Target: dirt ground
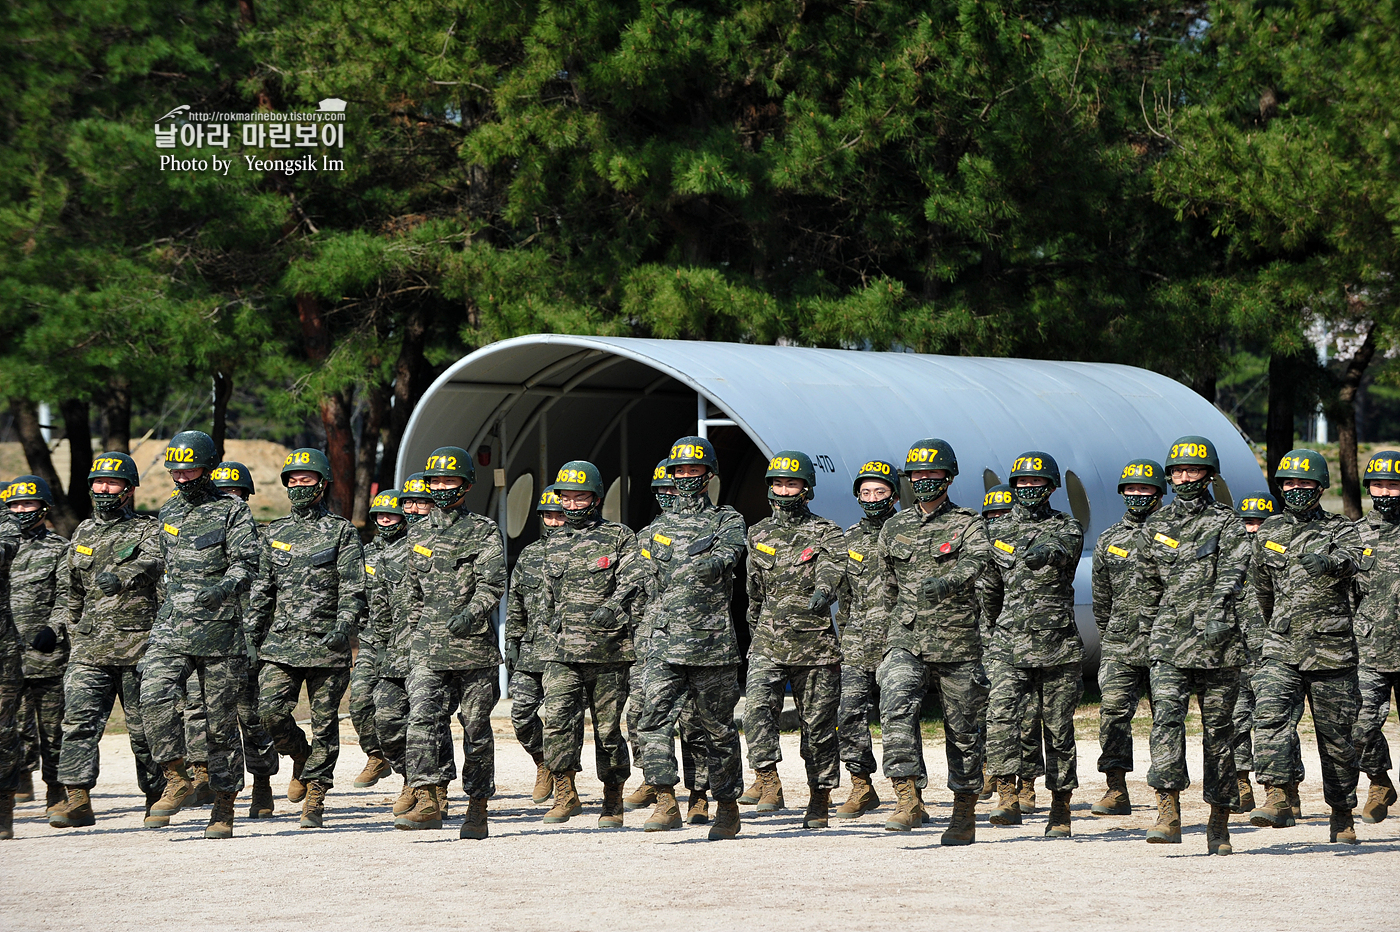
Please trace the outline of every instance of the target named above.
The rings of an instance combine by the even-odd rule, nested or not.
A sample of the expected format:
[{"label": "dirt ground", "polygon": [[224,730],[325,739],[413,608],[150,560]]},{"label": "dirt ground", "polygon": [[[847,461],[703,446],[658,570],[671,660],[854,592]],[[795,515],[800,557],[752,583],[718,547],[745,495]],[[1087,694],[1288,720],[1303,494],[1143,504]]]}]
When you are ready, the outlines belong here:
[{"label": "dirt ground", "polygon": [[[1305,738],[1304,820],[1292,830],[1255,829],[1240,815],[1231,824],[1236,856],[1210,859],[1205,855],[1205,808],[1197,789],[1184,793],[1185,843],[1153,847],[1142,840],[1155,815],[1146,784],[1146,741],[1138,740],[1132,817],[1094,818],[1088,809],[1103,791],[1095,741],[1081,739],[1073,840],[1044,840],[1046,791],[1040,790],[1041,811],[1014,828],[991,827],[981,804],[975,846],[943,849],[937,841],[952,808],[941,742],[930,742],[932,824],[910,834],[883,832],[883,815],[892,809],[887,781],[879,780],[882,810],[817,832],[799,826],[807,796],[796,734],[783,738],[787,810],[759,817],[746,808],[742,834],[733,842],[709,843],[704,825],[651,835],[640,831],[645,812],[628,813],[625,830],[594,829],[602,787],[589,771],[579,777],[586,813],[561,826],[545,826],[528,798],[534,767],[501,720],[497,724],[498,794],[492,804],[490,841],[459,841],[461,790],[454,788],[455,813],[441,832],[393,831],[386,805],[400,785],[396,776],[367,791],[351,787],[364,759],[347,722],[325,831],[298,830],[294,806],[279,796],[277,817],[259,822],[244,819],[245,791],[233,841],[203,840],[207,809],[182,812],[167,830],[145,830],[126,737],[111,733],[102,741],[103,774],[94,796],[100,819],[95,829],[49,829],[37,801],[17,808],[16,841],[0,844],[0,925],[5,930],[225,926],[270,929],[324,928],[343,921],[351,928],[416,929],[730,929],[769,925],[805,929],[933,928],[1008,929],[1348,929],[1394,929],[1400,910],[1400,816],[1375,825],[1358,823],[1361,846],[1330,846],[1314,741]],[[1199,737],[1189,741],[1192,773],[1200,774]],[[286,770],[273,785],[285,789]],[[1390,741],[1400,741],[1392,719]]]}]

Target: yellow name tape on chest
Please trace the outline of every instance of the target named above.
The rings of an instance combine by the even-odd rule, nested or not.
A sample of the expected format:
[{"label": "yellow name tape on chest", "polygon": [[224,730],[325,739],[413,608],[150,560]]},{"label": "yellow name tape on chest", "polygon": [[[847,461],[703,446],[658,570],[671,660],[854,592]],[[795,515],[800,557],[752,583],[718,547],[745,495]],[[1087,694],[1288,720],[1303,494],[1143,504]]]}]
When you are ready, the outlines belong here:
[{"label": "yellow name tape on chest", "polygon": [[857,562],[864,562],[864,555],[853,550],[848,550],[848,554],[850,558]]},{"label": "yellow name tape on chest", "polygon": [[653,540],[664,546],[668,546],[672,544],[672,539],[658,532],[653,535]]},{"label": "yellow name tape on chest", "polygon": [[651,554],[649,550],[643,547],[640,552],[643,557],[650,560],[651,558]]},{"label": "yellow name tape on chest", "polygon": [[769,555],[775,555],[777,550],[773,547],[760,542],[755,542],[755,549],[759,550],[759,551]]},{"label": "yellow name tape on chest", "polygon": [[74,547],[75,551],[84,555],[93,555],[93,549],[80,544],[75,544]]},{"label": "yellow name tape on chest", "polygon": [[1007,553],[1014,553],[1015,548],[1014,546],[999,539],[998,539],[993,542],[995,547]]},{"label": "yellow name tape on chest", "polygon": [[1287,548],[1271,540],[1267,540],[1264,545],[1266,549],[1282,554],[1287,553]]},{"label": "yellow name tape on chest", "polygon": [[174,536],[178,536],[180,532],[178,528],[167,523],[164,523],[163,528],[164,532]]},{"label": "yellow name tape on chest", "polygon": [[364,567],[365,571],[372,576],[376,574],[375,568],[369,564],[365,564]]},{"label": "yellow name tape on chest", "polygon": [[426,557],[430,557],[434,554],[432,550],[416,543],[413,548],[414,552]]},{"label": "yellow name tape on chest", "polygon": [[1125,549],[1111,544],[1107,549],[1109,553],[1119,557],[1125,558],[1129,556],[1129,552]]},{"label": "yellow name tape on chest", "polygon": [[1179,541],[1160,533],[1154,534],[1154,540],[1170,548],[1175,549],[1179,547]]},{"label": "yellow name tape on chest", "polygon": [[1363,551],[1363,556],[1368,556],[1372,555],[1372,548],[1365,548]]},{"label": "yellow name tape on chest", "polygon": [[271,540],[271,546],[276,549],[287,552],[290,552],[292,548],[290,544],[276,540]]}]

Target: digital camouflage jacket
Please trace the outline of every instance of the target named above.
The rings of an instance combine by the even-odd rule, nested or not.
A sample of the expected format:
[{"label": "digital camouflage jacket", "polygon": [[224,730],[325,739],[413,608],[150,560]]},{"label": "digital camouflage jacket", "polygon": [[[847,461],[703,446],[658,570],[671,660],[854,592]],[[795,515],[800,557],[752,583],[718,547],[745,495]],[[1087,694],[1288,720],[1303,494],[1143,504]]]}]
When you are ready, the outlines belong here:
[{"label": "digital camouflage jacket", "polygon": [[1355,616],[1355,625],[1362,664],[1376,671],[1385,672],[1400,671],[1400,521],[1390,521],[1374,510],[1355,523],[1363,547],[1356,581],[1359,601]]},{"label": "digital camouflage jacket", "polygon": [[895,578],[884,570],[879,549],[879,533],[889,517],[877,520],[866,517],[845,531],[846,561],[846,575],[839,598],[840,606],[837,618],[840,629],[840,642],[843,666],[874,673],[885,653],[889,618],[897,593]]},{"label": "digital camouflage jacket", "polygon": [[378,677],[405,680],[409,673],[413,632],[412,623],[412,601],[407,583],[408,559],[412,551],[414,528],[410,526],[408,533],[388,545],[377,537],[366,550],[366,585],[369,604],[369,623],[361,637],[361,651],[366,649],[366,639],[375,653],[375,672]]},{"label": "digital camouflage jacket", "polygon": [[[992,630],[993,647],[1007,663],[1020,668],[1046,667],[1081,662],[1082,644],[1075,621],[1073,579],[1082,552],[1083,532],[1078,520],[1044,505],[1032,510],[1018,504],[991,527],[992,549],[984,590],[993,619]],[[1042,544],[1050,551],[1050,562],[1036,570],[1024,562],[1029,551]]]},{"label": "digital camouflage jacket", "polygon": [[819,589],[828,596],[828,605],[835,600],[843,587],[847,555],[844,535],[839,525],[813,514],[804,507],[791,511],[775,508],[772,515],[748,529],[748,566],[747,570],[748,618],[751,639],[750,656],[762,656],[784,665],[811,666],[840,663],[841,652],[829,608],[812,611],[808,608],[813,593]]},{"label": "digital camouflage jacket", "polygon": [[[546,636],[538,649],[544,661],[579,663],[616,663],[636,660],[628,625],[628,610],[640,586],[628,580],[631,573],[623,566],[627,561],[637,559],[635,533],[620,523],[599,520],[578,530],[567,525],[555,529],[545,541],[544,569],[549,589],[550,613]],[[591,618],[599,607],[609,608],[613,620],[600,625]]]},{"label": "digital camouflage jacket", "polygon": [[520,654],[515,669],[525,672],[542,673],[544,668],[543,654],[551,612],[550,591],[545,573],[545,539],[540,539],[526,546],[519,554],[510,578],[507,599],[507,617],[506,642],[518,642]]},{"label": "digital camouflage jacket", "polygon": [[1126,514],[1122,519],[1102,532],[1095,545],[1092,560],[1092,609],[1100,635],[1102,658],[1145,669],[1149,664],[1149,649],[1155,605],[1150,604],[1147,590],[1140,578],[1141,553],[1146,541],[1143,534],[1145,520]]},{"label": "digital camouflage jacket", "polygon": [[[437,671],[477,669],[498,666],[501,660],[491,616],[502,596],[506,580],[504,551],[498,526],[491,519],[469,512],[464,505],[448,510],[434,507],[426,527],[412,540],[407,581],[413,631],[411,666]],[[454,618],[465,634],[453,634],[448,627]]]},{"label": "digital camouflage jacket", "polygon": [[[66,557],[67,602],[54,613],[55,631],[66,632],[71,644],[70,661],[94,665],[134,666],[146,652],[158,605],[158,582],[163,572],[159,521],[125,510],[112,517],[98,515],[83,521],[74,532]],[[116,574],[122,585],[121,591],[109,597],[96,585],[96,577],[105,572]]]}]

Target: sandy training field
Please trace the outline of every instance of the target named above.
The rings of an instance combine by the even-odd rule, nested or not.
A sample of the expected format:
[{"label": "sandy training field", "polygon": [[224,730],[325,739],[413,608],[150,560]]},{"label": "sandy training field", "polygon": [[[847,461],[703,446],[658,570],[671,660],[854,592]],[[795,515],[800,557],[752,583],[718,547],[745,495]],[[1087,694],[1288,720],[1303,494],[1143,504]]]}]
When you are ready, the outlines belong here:
[{"label": "sandy training field", "polygon": [[[1087,927],[1154,930],[1395,929],[1400,911],[1400,816],[1377,825],[1358,824],[1361,846],[1330,846],[1314,746],[1305,742],[1304,820],[1292,830],[1255,829],[1240,815],[1232,821],[1234,857],[1205,856],[1205,807],[1197,787],[1183,794],[1184,844],[1152,847],[1142,840],[1156,813],[1146,783],[1146,741],[1137,741],[1138,766],[1129,783],[1136,809],[1131,817],[1095,818],[1088,811],[1105,786],[1094,768],[1098,747],[1081,739],[1072,840],[1043,839],[1048,792],[1039,789],[1040,811],[1015,828],[990,827],[981,804],[975,846],[943,849],[937,843],[952,808],[941,742],[927,748],[936,788],[928,795],[933,823],[909,835],[883,831],[884,814],[893,809],[888,781],[876,780],[886,804],[877,812],[815,832],[799,825],[807,796],[796,735],[784,735],[782,773],[788,810],[760,817],[746,807],[742,834],[735,841],[709,843],[706,825],[652,835],[640,831],[646,812],[629,813],[623,831],[595,829],[602,788],[590,771],[578,778],[586,813],[561,826],[545,826],[529,798],[534,766],[501,722],[497,731],[498,793],[491,807],[491,840],[473,843],[457,839],[463,801],[456,785],[452,817],[441,831],[407,832],[392,830],[386,804],[400,786],[397,776],[365,791],[351,787],[364,759],[346,722],[336,785],[328,799],[325,831],[298,830],[297,807],[280,795],[275,819],[246,820],[247,792],[241,797],[235,839],[221,842],[202,839],[208,808],[180,813],[167,830],[145,830],[127,738],[109,734],[102,743],[103,778],[93,795],[100,822],[92,829],[54,830],[43,819],[41,801],[17,807],[14,841],[0,844],[0,930],[253,927],[264,929],[715,929],[769,927],[805,929],[1033,929]],[[1200,774],[1199,738],[1190,742],[1192,774]],[[285,791],[286,760],[273,788]],[[583,756],[591,772],[591,745]]]}]

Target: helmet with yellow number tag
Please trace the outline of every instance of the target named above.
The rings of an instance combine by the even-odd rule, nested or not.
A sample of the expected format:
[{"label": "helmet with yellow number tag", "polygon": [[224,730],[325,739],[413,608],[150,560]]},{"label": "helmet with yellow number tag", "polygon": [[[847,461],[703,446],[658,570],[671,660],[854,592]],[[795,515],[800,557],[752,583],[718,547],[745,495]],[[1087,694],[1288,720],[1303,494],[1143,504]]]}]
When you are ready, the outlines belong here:
[{"label": "helmet with yellow number tag", "polygon": [[[920,502],[936,501],[944,494],[959,471],[956,455],[950,444],[938,438],[925,438],[914,443],[907,452],[903,473],[909,479],[914,498]],[[927,477],[917,480],[912,479],[914,472],[941,470],[947,472],[943,478]]]},{"label": "helmet with yellow number tag", "polygon": [[595,465],[586,461],[576,460],[567,462],[559,469],[552,487],[557,492],[563,490],[591,491],[599,500],[604,496],[604,486],[600,471]]},{"label": "helmet with yellow number tag", "polygon": [[369,510],[369,514],[388,514],[404,516],[399,490],[393,488],[379,491],[372,500]]},{"label": "helmet with yellow number tag", "polygon": [[318,449],[312,448],[299,448],[290,452],[284,460],[280,475],[282,484],[286,486],[291,473],[299,471],[308,471],[318,474],[324,480],[330,480],[332,476],[331,466],[328,459],[324,453]]},{"label": "helmet with yellow number tag", "polygon": [[1373,455],[1368,462],[1361,479],[1362,485],[1369,488],[1371,482],[1377,480],[1385,480],[1400,481],[1400,452],[1394,451],[1382,451]]},{"label": "helmet with yellow number tag", "polygon": [[171,440],[165,449],[164,464],[168,470],[184,470],[202,468],[207,471],[213,469],[217,462],[213,439],[206,433],[194,429],[178,432]]},{"label": "helmet with yellow number tag", "polygon": [[[688,496],[698,495],[706,490],[711,476],[718,475],[718,460],[711,440],[694,435],[690,435],[678,439],[671,446],[668,461],[668,470],[679,493]],[[675,469],[683,465],[700,465],[706,467],[707,473],[697,476],[682,477],[675,474]]]},{"label": "helmet with yellow number tag", "polygon": [[565,510],[557,494],[553,485],[546,487],[542,492],[537,503],[536,508],[536,512],[557,512],[561,513]]},{"label": "helmet with yellow number tag", "polygon": [[[1053,491],[1061,486],[1060,472],[1057,462],[1051,455],[1042,451],[1028,451],[1014,460],[1008,479],[1016,503],[1031,508],[1036,507],[1048,500]],[[1033,486],[1017,485],[1017,478],[1045,478],[1049,484]]]},{"label": "helmet with yellow number tag", "polygon": [[454,446],[446,446],[435,449],[427,459],[423,474],[425,478],[438,477],[460,477],[467,486],[475,483],[475,467],[471,455],[462,448]]},{"label": "helmet with yellow number tag", "polygon": [[246,465],[235,461],[225,461],[218,464],[214,469],[211,477],[215,486],[219,488],[226,488],[246,490],[250,495],[255,493],[254,482],[250,471]]},{"label": "helmet with yellow number tag", "polygon": [[[812,499],[816,482],[815,468],[810,458],[803,452],[791,450],[784,450],[776,453],[769,461],[765,477],[768,482],[768,500],[779,507],[792,508]],[[795,495],[779,495],[775,492],[771,480],[777,478],[793,478],[801,480],[804,484],[803,490]]]},{"label": "helmet with yellow number tag", "polygon": [[1015,503],[1011,487],[1005,484],[1000,484],[988,489],[984,495],[981,512],[983,516],[998,516],[1011,510]]},{"label": "helmet with yellow number tag", "polygon": [[400,495],[401,499],[421,499],[431,501],[431,497],[424,473],[420,472],[410,475],[404,483]]},{"label": "helmet with yellow number tag", "polygon": [[1330,485],[1329,467],[1324,457],[1317,451],[1306,449],[1294,449],[1284,455],[1274,476],[1281,486],[1286,478],[1311,480],[1317,483],[1317,487],[1283,489],[1284,508],[1291,512],[1304,513],[1315,507],[1321,499],[1322,491]]},{"label": "helmet with yellow number tag", "polygon": [[1130,485],[1149,485],[1157,489],[1163,494],[1167,492],[1167,487],[1164,468],[1161,464],[1153,460],[1144,458],[1132,460],[1123,468],[1117,488],[1121,495],[1125,486]]},{"label": "helmet with yellow number tag", "polygon": [[1264,519],[1276,514],[1278,510],[1276,501],[1272,495],[1267,492],[1257,492],[1240,499],[1236,506],[1235,512],[1239,517],[1247,519]]},{"label": "helmet with yellow number tag", "polygon": [[43,478],[32,474],[18,477],[0,490],[0,501],[7,506],[19,501],[37,501],[40,507],[32,511],[12,511],[12,515],[17,520],[22,531],[27,531],[43,523],[49,510],[53,508],[54,504],[49,486]]},{"label": "helmet with yellow number tag", "polygon": [[115,478],[125,480],[130,488],[134,488],[140,486],[140,473],[134,460],[128,454],[120,452],[104,452],[94,458],[88,474],[89,486],[93,480],[100,478]]},{"label": "helmet with yellow number tag", "polygon": [[652,489],[674,486],[674,482],[673,478],[669,473],[669,457],[662,459],[654,469],[651,481],[651,485]]},{"label": "helmet with yellow number tag", "polygon": [[1177,439],[1169,449],[1165,465],[1168,472],[1175,466],[1195,465],[1207,467],[1213,475],[1219,473],[1219,460],[1217,452],[1212,442],[1206,438],[1195,435],[1187,435]]},{"label": "helmet with yellow number tag", "polygon": [[886,483],[897,495],[899,482],[899,470],[887,461],[871,460],[862,465],[853,481],[852,490],[853,495],[858,495],[861,483],[866,480],[873,479]]}]

